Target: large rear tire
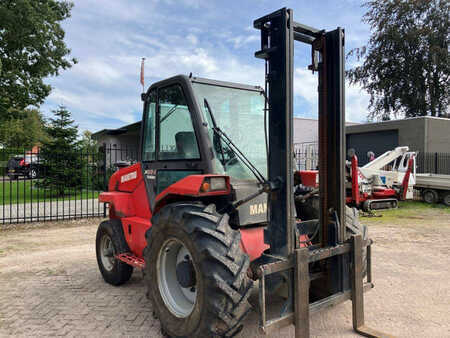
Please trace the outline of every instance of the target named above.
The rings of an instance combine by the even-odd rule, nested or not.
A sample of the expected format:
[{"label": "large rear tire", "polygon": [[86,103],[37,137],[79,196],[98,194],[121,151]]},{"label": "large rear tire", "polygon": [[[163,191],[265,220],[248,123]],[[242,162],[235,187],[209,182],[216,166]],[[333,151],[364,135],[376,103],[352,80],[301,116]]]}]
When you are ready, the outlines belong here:
[{"label": "large rear tire", "polygon": [[121,221],[117,219],[111,219],[100,224],[97,232],[96,241],[96,253],[98,265],[101,273],[106,282],[113,285],[120,285],[128,281],[131,277],[133,271],[133,267],[115,258],[117,254],[129,252],[129,248],[124,237]]},{"label": "large rear tire", "polygon": [[243,326],[242,321],[251,309],[248,300],[253,282],[246,276],[250,258],[240,250],[241,232],[231,229],[228,223],[229,218],[227,214],[221,215],[216,212],[214,205],[204,206],[200,204],[190,203],[178,203],[165,206],[152,218],[152,227],[146,232],[147,246],[143,253],[146,263],[145,272],[148,294],[153,304],[153,310],[161,322],[162,332],[171,337],[230,337],[239,333]]}]

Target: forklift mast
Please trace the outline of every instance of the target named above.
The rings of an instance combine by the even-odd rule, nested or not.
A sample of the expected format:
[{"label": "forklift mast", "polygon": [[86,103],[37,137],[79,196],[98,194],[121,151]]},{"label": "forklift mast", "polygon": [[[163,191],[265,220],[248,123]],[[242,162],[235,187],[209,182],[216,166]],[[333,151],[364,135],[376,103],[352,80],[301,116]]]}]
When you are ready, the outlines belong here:
[{"label": "forklift mast", "polygon": [[[294,323],[296,337],[309,337],[309,313],[351,299],[354,331],[373,338],[385,335],[364,325],[364,314],[363,293],[373,288],[371,272],[371,239],[363,240],[360,233],[347,238],[345,218],[345,178],[344,165],[345,157],[344,35],[342,27],[329,32],[309,27],[294,21],[292,9],[283,8],[254,21],[254,27],[261,32],[261,48],[254,56],[266,61],[266,93],[268,100],[268,170],[269,182],[276,182],[269,196],[269,220],[264,239],[270,246],[270,251],[263,254],[266,263],[260,266],[257,275],[259,282],[260,327],[264,333]],[[297,222],[294,215],[293,180],[293,102],[294,40],[311,45],[311,64],[308,68],[313,72],[318,72],[319,164],[320,196],[319,243],[309,247],[302,246],[296,238]],[[268,319],[266,309],[266,276],[283,272],[288,282],[288,300],[277,318]],[[364,282],[362,262],[363,247],[367,247],[367,282]],[[310,297],[312,281],[319,283],[322,295]],[[323,268],[318,274],[311,271],[311,264],[317,263]]]},{"label": "forklift mast", "polygon": [[261,31],[261,50],[256,52],[254,56],[265,60],[269,110],[268,114],[269,132],[268,137],[269,151],[268,164],[269,181],[280,181],[279,190],[270,197],[270,214],[269,225],[265,236],[266,242],[270,245],[272,254],[287,257],[292,254],[294,249],[293,236],[295,224],[293,201],[293,102],[294,40],[311,45],[312,64],[308,67],[312,72],[318,71],[319,125],[319,180],[326,183],[320,185],[320,205],[321,243],[322,247],[344,242],[345,206],[344,173],[345,130],[344,79],[344,30],[340,28],[328,32],[303,25],[293,21],[293,10],[284,8],[254,21],[254,27]]}]

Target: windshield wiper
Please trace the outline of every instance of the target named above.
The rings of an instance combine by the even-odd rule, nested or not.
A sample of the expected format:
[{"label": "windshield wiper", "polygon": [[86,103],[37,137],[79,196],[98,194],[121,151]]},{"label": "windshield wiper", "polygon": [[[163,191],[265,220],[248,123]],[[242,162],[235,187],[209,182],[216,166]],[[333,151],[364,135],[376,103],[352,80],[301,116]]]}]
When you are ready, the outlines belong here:
[{"label": "windshield wiper", "polygon": [[176,108],[180,105],[176,104],[178,105],[173,106],[161,120],[160,123],[161,123],[165,120],[172,114],[173,114],[174,111],[175,113]]},{"label": "windshield wiper", "polygon": [[[217,126],[213,113],[208,102],[205,97],[204,103],[208,110],[210,114],[213,126],[213,130],[227,145],[233,152],[235,156],[239,158],[244,165],[251,171],[258,181],[260,183],[264,185],[268,183],[266,179],[251,162],[239,149],[232,141],[228,135]],[[222,155],[224,156],[223,150],[221,146]]]},{"label": "windshield wiper", "polygon": [[[213,143],[216,143],[214,146],[217,144],[220,152],[222,156],[222,160],[221,162],[225,170],[226,170],[225,154],[223,149],[220,137],[216,132],[215,135],[213,137]],[[213,130],[214,132],[217,128],[218,129],[216,121],[208,102],[205,97],[204,101],[204,105],[207,109],[209,113],[213,126]],[[214,141],[216,140],[216,136],[218,136],[219,138],[217,143]]]}]

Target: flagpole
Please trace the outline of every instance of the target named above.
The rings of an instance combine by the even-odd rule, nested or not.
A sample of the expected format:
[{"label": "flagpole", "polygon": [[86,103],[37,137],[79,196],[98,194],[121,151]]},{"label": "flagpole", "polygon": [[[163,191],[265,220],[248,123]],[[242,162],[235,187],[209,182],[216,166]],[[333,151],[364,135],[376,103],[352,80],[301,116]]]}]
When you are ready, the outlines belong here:
[{"label": "flagpole", "polygon": [[141,68],[140,81],[142,85],[142,92],[145,93],[144,76],[144,71],[145,57],[142,57],[141,64]]}]

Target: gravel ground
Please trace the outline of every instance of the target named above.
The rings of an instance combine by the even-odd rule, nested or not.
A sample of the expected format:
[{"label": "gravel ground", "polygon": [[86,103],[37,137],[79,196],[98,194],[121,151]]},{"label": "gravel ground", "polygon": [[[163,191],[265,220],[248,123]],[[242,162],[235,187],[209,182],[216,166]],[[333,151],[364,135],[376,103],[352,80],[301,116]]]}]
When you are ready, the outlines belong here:
[{"label": "gravel ground", "polygon": [[[134,336],[161,337],[159,322],[152,317],[152,308],[145,296],[145,289],[140,271],[135,272],[130,282],[120,287],[114,287],[104,283],[97,268],[94,244],[96,229],[100,219],[83,219],[56,223],[35,223],[19,226],[12,230],[0,231],[0,336],[45,336],[54,335],[83,336]],[[450,215],[440,215],[403,219],[386,223],[381,219],[368,219],[371,237],[375,242],[373,249],[373,270],[375,289],[365,294],[366,325],[400,337],[450,337],[449,315],[450,311],[450,245]],[[354,337],[351,327],[351,303],[347,302],[311,316],[311,335],[318,337]],[[253,312],[245,321],[245,327],[240,337],[263,337],[258,331],[258,316]],[[273,333],[270,337],[294,337],[293,327],[287,327]]]},{"label": "gravel ground", "polygon": [[99,203],[98,199],[68,200],[52,201],[35,201],[32,203],[24,203],[0,205],[0,224],[4,219],[6,223],[15,223],[40,220],[50,220],[71,218],[80,217],[103,215],[103,203]]}]

